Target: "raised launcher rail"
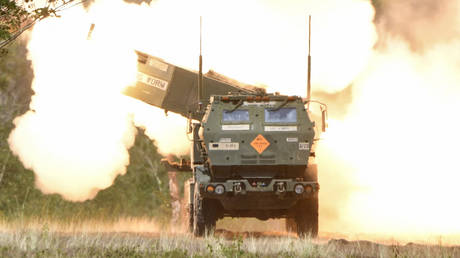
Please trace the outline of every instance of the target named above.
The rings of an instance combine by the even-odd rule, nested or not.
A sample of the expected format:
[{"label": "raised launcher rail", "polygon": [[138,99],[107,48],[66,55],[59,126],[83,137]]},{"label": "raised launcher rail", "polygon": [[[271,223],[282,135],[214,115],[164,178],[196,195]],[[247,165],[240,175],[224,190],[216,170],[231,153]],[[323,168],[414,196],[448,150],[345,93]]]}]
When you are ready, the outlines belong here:
[{"label": "raised launcher rail", "polygon": [[[136,84],[127,88],[124,93],[127,95],[163,109],[166,111],[177,113],[187,118],[201,120],[203,113],[198,111],[198,73],[184,69],[166,62],[156,57],[140,52],[136,52],[138,56],[138,71]],[[245,95],[251,94],[264,93],[264,89],[248,85],[243,84],[211,71],[203,76],[202,104],[205,108],[209,103],[210,95],[240,94]]]}]

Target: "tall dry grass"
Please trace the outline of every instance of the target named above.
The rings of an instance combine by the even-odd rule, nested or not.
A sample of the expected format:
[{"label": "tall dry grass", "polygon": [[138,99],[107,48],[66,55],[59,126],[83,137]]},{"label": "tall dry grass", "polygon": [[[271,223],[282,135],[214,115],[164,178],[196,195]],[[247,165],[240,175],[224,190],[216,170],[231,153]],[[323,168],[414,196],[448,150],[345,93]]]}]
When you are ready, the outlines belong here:
[{"label": "tall dry grass", "polygon": [[157,223],[150,219],[134,219],[127,218],[112,222],[89,221],[83,222],[76,222],[48,221],[44,219],[9,221],[0,221],[0,257],[28,257],[32,256],[55,257],[222,257],[460,257],[460,248],[454,246],[410,244],[403,245],[396,243],[389,245],[379,244],[367,241],[355,241],[318,239],[320,240],[300,239],[290,234],[278,235],[267,235],[233,234],[230,238],[221,230],[202,238],[195,238],[190,234]]}]

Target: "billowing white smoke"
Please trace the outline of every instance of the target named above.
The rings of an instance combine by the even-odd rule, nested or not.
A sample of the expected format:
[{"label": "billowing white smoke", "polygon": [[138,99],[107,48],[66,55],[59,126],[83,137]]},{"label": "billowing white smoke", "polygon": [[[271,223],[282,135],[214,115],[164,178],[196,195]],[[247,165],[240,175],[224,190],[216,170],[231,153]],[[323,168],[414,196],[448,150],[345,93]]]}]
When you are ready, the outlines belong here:
[{"label": "billowing white smoke", "polygon": [[99,190],[109,187],[117,175],[125,173],[129,160],[127,149],[133,145],[136,131],[124,106],[124,98],[120,93],[123,88],[135,79],[136,55],[122,44],[114,45],[111,41],[117,38],[101,38],[87,42],[86,37],[90,22],[83,9],[75,9],[58,19],[48,19],[38,24],[34,29],[28,46],[35,76],[32,87],[35,93],[28,112],[14,121],[15,127],[9,138],[10,147],[23,163],[26,168],[33,170],[36,174],[36,186],[45,193],[58,193],[68,200],[81,201],[94,197]]},{"label": "billowing white smoke", "polygon": [[[325,205],[330,206],[339,203],[335,224],[324,223],[322,228],[326,230],[337,230],[337,224],[344,232],[363,233],[376,233],[425,239],[432,234],[458,234],[460,229],[457,222],[460,212],[458,205],[453,205],[460,193],[454,182],[458,182],[460,167],[456,159],[457,147],[460,143],[458,133],[460,126],[456,118],[459,108],[460,91],[459,82],[460,34],[443,31],[448,22],[447,31],[460,26],[457,14],[460,1],[431,1],[385,2],[383,15],[378,24],[381,38],[368,66],[353,84],[353,101],[348,114],[343,120],[331,120],[329,131],[317,155],[326,180],[322,180],[323,190],[331,195],[339,190],[342,196],[350,197]],[[441,10],[450,11],[436,13]],[[412,8],[416,2],[417,8]]]},{"label": "billowing white smoke", "polygon": [[145,129],[144,133],[150,138],[155,141],[159,152],[163,155],[173,154],[178,155],[185,155],[189,152],[191,145],[190,141],[186,133],[187,120],[183,117],[177,114],[170,112],[166,114],[163,110],[150,107],[149,105],[139,101],[132,101],[130,108],[134,114],[133,119],[134,124],[138,127]]}]

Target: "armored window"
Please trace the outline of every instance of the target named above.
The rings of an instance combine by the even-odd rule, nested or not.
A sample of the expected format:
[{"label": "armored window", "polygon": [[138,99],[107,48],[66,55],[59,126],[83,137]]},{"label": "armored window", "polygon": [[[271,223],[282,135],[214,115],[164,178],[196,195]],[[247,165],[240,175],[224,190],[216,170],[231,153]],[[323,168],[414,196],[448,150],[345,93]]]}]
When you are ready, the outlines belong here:
[{"label": "armored window", "polygon": [[224,110],[223,112],[223,116],[222,121],[225,122],[231,122],[236,121],[240,122],[249,121],[249,111],[247,110],[233,110],[235,111]]},{"label": "armored window", "polygon": [[265,122],[274,123],[292,123],[297,122],[297,113],[296,108],[282,108],[277,110],[265,109]]}]

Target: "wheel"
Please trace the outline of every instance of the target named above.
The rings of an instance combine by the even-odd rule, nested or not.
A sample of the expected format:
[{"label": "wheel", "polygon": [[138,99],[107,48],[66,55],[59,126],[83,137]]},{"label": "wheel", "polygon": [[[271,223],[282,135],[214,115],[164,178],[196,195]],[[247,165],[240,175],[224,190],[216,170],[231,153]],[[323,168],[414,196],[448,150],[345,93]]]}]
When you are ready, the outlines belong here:
[{"label": "wheel", "polygon": [[195,236],[203,236],[207,232],[211,232],[215,229],[217,219],[216,212],[216,206],[212,200],[200,198],[199,191],[196,187],[195,189],[193,208],[193,232]]},{"label": "wheel", "polygon": [[199,195],[199,191],[196,187],[194,193],[194,201],[192,206],[193,208],[193,234],[196,236],[203,236],[205,232],[205,227],[203,210],[202,206],[202,200]]},{"label": "wheel", "polygon": [[285,223],[286,231],[289,232],[296,232],[297,230],[297,226],[294,218],[287,218],[285,219]]},{"label": "wheel", "polygon": [[297,227],[297,233],[299,237],[309,237],[316,238],[318,234],[318,197],[317,195],[309,199],[299,200],[297,207],[296,215],[295,220]]}]

